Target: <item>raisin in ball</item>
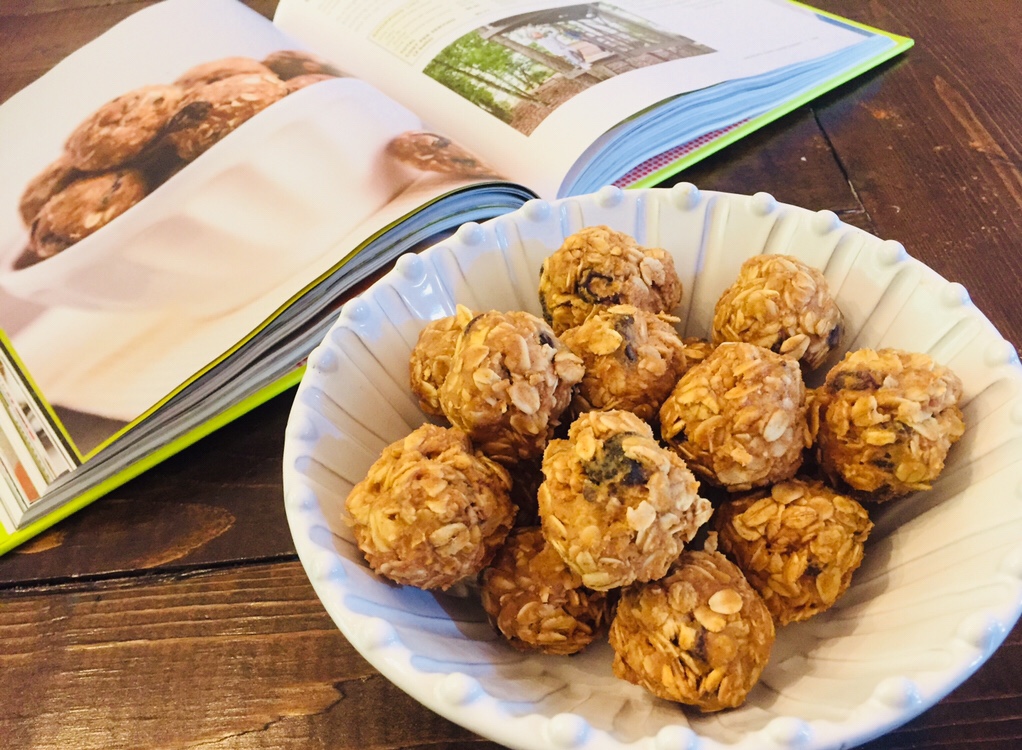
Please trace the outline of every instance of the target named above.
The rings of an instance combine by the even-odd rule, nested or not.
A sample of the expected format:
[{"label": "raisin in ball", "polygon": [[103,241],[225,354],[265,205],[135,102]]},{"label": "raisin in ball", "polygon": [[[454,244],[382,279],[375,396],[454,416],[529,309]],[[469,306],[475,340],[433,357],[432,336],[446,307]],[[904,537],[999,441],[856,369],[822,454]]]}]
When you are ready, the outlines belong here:
[{"label": "raisin in ball", "polygon": [[567,440],[552,440],[542,459],[544,479],[538,494],[541,524],[548,541],[590,589],[605,590],[662,577],[713,510],[709,502],[697,494],[699,484],[682,459],[657,443],[648,424],[627,411],[585,412],[570,425]]},{"label": "raisin in ball", "polygon": [[752,343],[803,362],[810,370],[818,367],[839,343],[842,335],[842,315],[822,273],[794,257],[783,255],[757,255],[742,263],[737,280],[722,294],[715,307],[712,328],[713,341],[718,344],[728,340]]},{"label": "raisin in ball", "polygon": [[562,245],[542,263],[539,294],[545,318],[559,334],[582,323],[595,307],[628,304],[653,313],[670,313],[681,300],[682,286],[675,269],[672,256],[665,249],[641,247],[631,236],[603,226],[593,226],[581,230],[565,239]]},{"label": "raisin in ball", "polygon": [[447,376],[439,390],[439,404],[450,422],[466,432],[481,451],[502,463],[510,464],[540,456],[571,399],[573,387],[581,380],[585,370],[581,360],[563,345],[544,321],[526,312],[514,311],[504,313],[492,311],[478,315],[466,324],[457,341]]},{"label": "raisin in ball", "polygon": [[80,178],[53,196],[39,210],[30,229],[30,248],[38,258],[43,259],[54,256],[105,226],[142,200],[149,190],[144,175],[137,169],[123,169]]},{"label": "raisin in ball", "polygon": [[673,324],[677,319],[662,314],[657,315],[626,304],[594,311],[581,325],[564,332],[561,337],[563,343],[583,360],[586,372],[577,389],[574,404],[576,411],[620,409],[632,412],[646,421],[654,417],[686,367],[685,347]]}]

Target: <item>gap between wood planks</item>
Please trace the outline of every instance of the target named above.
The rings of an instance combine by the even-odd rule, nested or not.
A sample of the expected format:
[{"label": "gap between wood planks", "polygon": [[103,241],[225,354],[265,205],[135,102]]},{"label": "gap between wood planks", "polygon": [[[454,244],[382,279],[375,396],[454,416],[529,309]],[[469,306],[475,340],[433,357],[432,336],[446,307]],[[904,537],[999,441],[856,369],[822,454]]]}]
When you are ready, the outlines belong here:
[{"label": "gap between wood planks", "polygon": [[863,216],[871,234],[877,234],[876,227],[871,215],[865,207],[853,182],[850,177],[848,170],[818,114],[816,107],[809,108],[815,122],[837,166],[848,185],[854,200],[858,207],[857,209],[844,209],[834,212],[843,222],[847,217],[856,216]]},{"label": "gap between wood planks", "polygon": [[0,583],[0,593],[6,596],[35,595],[57,592],[62,593],[72,593],[92,590],[101,586],[107,590],[121,586],[133,585],[139,582],[154,583],[181,581],[206,575],[264,565],[298,562],[297,553],[253,558],[227,560],[222,562],[151,569],[132,570],[92,574],[81,576],[62,576],[30,582],[23,581]]}]

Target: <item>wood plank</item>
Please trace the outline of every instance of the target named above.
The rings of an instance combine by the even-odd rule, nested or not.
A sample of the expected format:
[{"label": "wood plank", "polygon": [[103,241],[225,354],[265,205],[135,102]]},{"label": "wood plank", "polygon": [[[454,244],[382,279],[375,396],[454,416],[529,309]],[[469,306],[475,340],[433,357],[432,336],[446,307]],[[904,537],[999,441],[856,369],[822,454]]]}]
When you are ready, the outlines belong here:
[{"label": "wood plank", "polygon": [[[498,747],[437,716],[392,685],[359,656],[326,615],[298,563],[250,566],[212,574],[112,581],[29,590],[6,595],[0,611],[0,731],[6,748],[44,750],[127,750],[141,747],[250,749],[272,747],[389,749],[427,747]],[[900,730],[864,747],[870,750],[962,747],[982,736],[984,750],[1009,750],[1022,738],[1022,689],[1012,675],[1022,652],[1022,628],[1016,628],[990,662],[946,701]]]},{"label": "wood plank", "polygon": [[[277,747],[388,748],[475,742],[473,735],[423,708],[374,671],[343,638],[324,611],[298,563],[248,567],[214,575],[117,582],[29,592],[6,597],[0,615],[0,733],[5,748],[133,750],[142,747],[179,748],[254,748]],[[473,743],[482,748],[497,747],[489,743]]]},{"label": "wood plank", "polygon": [[1022,223],[1022,91],[1017,83],[1022,77],[1022,14],[1012,0],[985,0],[965,4],[946,0],[875,0],[867,4],[852,0],[829,0],[819,4],[841,14],[913,37],[918,41],[905,60],[883,75],[862,98],[826,97],[817,108],[819,119],[861,201],[883,237],[900,240],[911,253],[948,278],[965,284],[976,304],[1016,346],[1022,339],[1022,318],[1016,301],[1022,281],[1022,255],[1019,251]]},{"label": "wood plank", "polygon": [[[0,609],[0,744],[10,748],[229,747],[496,748],[422,708],[370,668],[333,627],[295,561],[283,517],[279,483],[280,443],[290,395],[275,400],[61,525],[21,554],[0,558],[0,580],[7,586]],[[748,138],[682,176],[706,189],[771,192],[780,200],[839,211],[845,219],[905,242],[913,254],[967,285],[980,305],[1015,342],[1022,327],[1013,301],[1018,284],[1020,103],[1017,6],[1010,0],[956,4],[946,0],[821,0],[818,5],[916,37],[920,44],[907,57]],[[960,689],[911,724],[865,747],[874,750],[981,746],[986,750],[1006,750],[1022,745],[1022,698],[1016,676],[1022,653],[1022,629],[1016,625],[1004,646]],[[62,5],[48,1],[42,5],[17,2],[0,5],[0,70],[0,102],[107,26],[126,8],[144,3],[79,0]],[[264,556],[279,562],[180,578],[163,572],[241,563]],[[48,587],[37,584],[81,577],[109,578]]]},{"label": "wood plank", "polygon": [[[843,173],[833,150],[819,126],[811,109],[806,107],[789,114],[666,181],[664,186],[683,181],[690,182],[703,189],[750,194],[762,191],[771,193],[777,200],[815,210],[828,209],[834,211],[844,221],[871,231],[871,226],[862,206]],[[858,88],[850,85],[841,92],[843,97],[855,98]]]}]

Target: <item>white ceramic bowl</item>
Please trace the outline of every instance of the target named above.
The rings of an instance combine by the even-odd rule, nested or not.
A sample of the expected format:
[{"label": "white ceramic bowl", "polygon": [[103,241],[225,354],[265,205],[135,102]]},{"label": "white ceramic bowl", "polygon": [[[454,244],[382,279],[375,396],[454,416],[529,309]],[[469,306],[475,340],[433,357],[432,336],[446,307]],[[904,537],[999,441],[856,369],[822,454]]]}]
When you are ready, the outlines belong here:
[{"label": "white ceramic bowl", "polygon": [[346,233],[378,211],[413,180],[414,173],[385,154],[386,143],[403,131],[421,129],[422,121],[359,80],[338,78],[299,90],[254,116],[109,224],[55,256],[18,271],[13,266],[27,243],[27,234],[19,228],[11,237],[0,237],[0,283],[9,293],[37,303],[103,310],[180,308],[198,316],[219,314],[251,302],[331,250]]},{"label": "white ceramic bowl", "polygon": [[[1022,373],[1013,348],[971,303],[965,290],[906,255],[903,247],[842,223],[829,210],[816,213],[776,202],[770,195],[743,196],[699,191],[689,184],[670,189],[622,192],[614,188],[552,203],[537,201],[482,225],[464,225],[453,238],[416,256],[407,255],[369,291],[345,305],[341,318],[313,355],[297,395],[285,438],[284,475],[286,511],[299,556],[321,600],[345,636],[385,676],[432,710],[488,738],[515,748],[677,750],[688,748],[845,748],[868,740],[916,716],[962,682],[992,653],[1016,621],[1022,606],[1022,394]],[[862,566],[845,596],[827,614],[780,629],[770,663],[743,708],[707,716],[685,711],[611,675],[611,650],[604,642],[573,658],[519,654],[496,638],[476,600],[385,584],[367,568],[342,519],[343,499],[383,448],[425,421],[407,387],[407,357],[426,320],[453,313],[457,301],[476,309],[524,309],[539,314],[536,289],[541,261],[572,231],[600,222],[671,251],[686,289],[679,315],[685,335],[706,335],[714,302],[747,257],[759,253],[788,253],[824,270],[847,320],[846,348],[893,346],[927,353],[957,371],[964,383],[965,436],[952,450],[944,473],[932,490],[880,507]]]}]

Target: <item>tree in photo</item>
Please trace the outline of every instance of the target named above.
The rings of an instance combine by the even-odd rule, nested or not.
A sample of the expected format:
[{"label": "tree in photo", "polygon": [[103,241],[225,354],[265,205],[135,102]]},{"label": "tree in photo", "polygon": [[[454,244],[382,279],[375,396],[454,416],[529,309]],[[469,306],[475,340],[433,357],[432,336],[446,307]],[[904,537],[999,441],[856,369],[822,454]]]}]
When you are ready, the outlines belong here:
[{"label": "tree in photo", "polygon": [[425,68],[426,74],[522,133],[529,134],[556,108],[588,88],[616,76],[661,63],[715,51],[691,39],[657,27],[639,17],[607,3],[595,2],[534,11],[496,20],[465,35],[441,51]]},{"label": "tree in photo", "polygon": [[426,66],[425,73],[486,111],[506,122],[511,122],[515,105],[521,101],[538,101],[532,92],[555,72],[506,47],[486,40],[477,32],[470,32],[447,47]]}]

